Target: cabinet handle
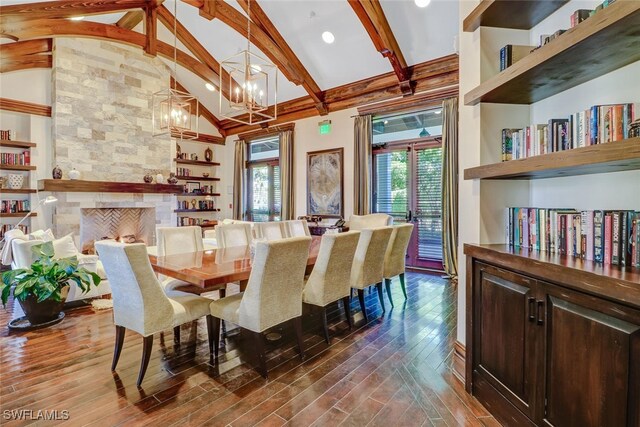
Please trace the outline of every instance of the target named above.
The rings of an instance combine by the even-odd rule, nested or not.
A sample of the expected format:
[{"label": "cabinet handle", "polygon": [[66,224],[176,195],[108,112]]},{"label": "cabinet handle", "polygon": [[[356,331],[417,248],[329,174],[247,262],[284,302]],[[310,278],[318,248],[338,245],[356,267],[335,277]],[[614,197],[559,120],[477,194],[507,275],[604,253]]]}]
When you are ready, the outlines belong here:
[{"label": "cabinet handle", "polygon": [[544,324],[544,311],[543,309],[544,305],[544,301],[540,300],[541,301],[537,301],[537,324],[540,325]]},{"label": "cabinet handle", "polygon": [[536,302],[535,298],[531,297],[528,298],[529,321],[533,322],[536,320],[534,312],[535,310],[535,302]]}]

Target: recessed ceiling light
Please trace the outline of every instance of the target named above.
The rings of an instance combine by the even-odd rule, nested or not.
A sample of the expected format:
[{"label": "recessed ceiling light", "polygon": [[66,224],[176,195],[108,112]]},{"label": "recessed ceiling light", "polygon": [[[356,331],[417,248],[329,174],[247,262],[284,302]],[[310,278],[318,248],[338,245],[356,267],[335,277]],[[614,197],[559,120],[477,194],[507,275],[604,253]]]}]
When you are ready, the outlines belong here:
[{"label": "recessed ceiling light", "polygon": [[82,16],[73,16],[75,17],[71,17],[70,20],[75,21],[80,21],[84,19],[86,17]]},{"label": "recessed ceiling light", "polygon": [[431,0],[414,0],[414,1],[416,5],[417,6],[421,8],[425,8],[426,7],[430,4]]},{"label": "recessed ceiling light", "polygon": [[205,87],[210,91],[215,91],[215,86],[212,84],[208,82],[206,84],[205,82]]},{"label": "recessed ceiling light", "polygon": [[332,44],[335,40],[335,39],[334,35],[330,32],[328,31],[326,31],[322,33],[322,38],[324,42],[328,44]]},{"label": "recessed ceiling light", "polygon": [[438,110],[434,112],[438,115],[442,113],[442,110]]}]

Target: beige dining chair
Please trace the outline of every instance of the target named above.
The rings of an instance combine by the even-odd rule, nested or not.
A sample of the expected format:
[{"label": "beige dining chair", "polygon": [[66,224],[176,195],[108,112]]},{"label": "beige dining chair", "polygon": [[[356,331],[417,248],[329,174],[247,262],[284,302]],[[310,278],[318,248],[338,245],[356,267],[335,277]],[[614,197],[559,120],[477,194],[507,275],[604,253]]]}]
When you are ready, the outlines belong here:
[{"label": "beige dining chair", "polygon": [[386,250],[384,262],[383,276],[385,280],[385,286],[390,303],[394,307],[390,287],[394,276],[399,276],[402,291],[406,301],[407,297],[405,283],[405,274],[406,254],[413,230],[414,224],[400,224],[392,226],[393,230]]},{"label": "beige dining chair", "polygon": [[257,239],[265,240],[267,241],[278,240],[286,238],[286,233],[285,228],[282,222],[276,221],[270,222],[256,222],[254,226],[255,235]]},{"label": "beige dining chair", "polygon": [[339,234],[326,234],[322,236],[318,256],[312,272],[306,281],[303,293],[303,303],[321,308],[325,340],[328,345],[330,341],[327,320],[327,306],[335,301],[342,300],[349,327],[352,328],[352,319],[350,309],[350,278],[354,255],[358,244],[360,232],[355,231]]},{"label": "beige dining chair", "polygon": [[387,214],[381,213],[370,214],[361,216],[357,215],[351,215],[349,221],[348,225],[350,230],[361,230],[365,229],[381,227],[385,226],[389,226],[393,224],[393,217]]},{"label": "beige dining chair", "polygon": [[234,223],[232,224],[224,224],[216,226],[215,231],[215,235],[218,248],[223,248],[237,246],[249,246],[252,242],[252,231],[250,223]]},{"label": "beige dining chair", "polygon": [[309,236],[311,235],[309,230],[308,225],[306,220],[286,220],[288,221],[283,221],[284,229],[285,227],[286,237],[290,237]]},{"label": "beige dining chair", "polygon": [[210,300],[199,296],[174,290],[165,292],[154,273],[144,244],[125,244],[112,241],[95,242],[95,247],[102,261],[111,286],[113,301],[113,316],[116,329],[116,340],[111,370],[115,371],[123,346],[126,328],[143,335],[143,355],[136,385],[140,386],[147,369],[151,355],[153,340],[153,334],[191,322],[207,315],[207,323],[210,341],[211,337]]},{"label": "beige dining chair", "polygon": [[392,227],[380,227],[361,230],[358,244],[354,258],[351,273],[351,287],[357,290],[360,306],[366,323],[368,320],[364,298],[364,289],[370,286],[375,285],[377,289],[382,310],[385,311],[382,286],[383,276],[384,259],[386,250],[392,231]]},{"label": "beige dining chair", "polygon": [[251,271],[245,292],[211,302],[210,312],[213,317],[213,341],[210,345],[210,353],[218,357],[220,330],[220,320],[231,322],[253,334],[259,361],[260,372],[266,379],[267,373],[263,331],[288,321],[292,322],[297,335],[300,357],[304,357],[301,326],[302,304],[302,295],[311,237],[297,237],[295,238],[257,243]]}]

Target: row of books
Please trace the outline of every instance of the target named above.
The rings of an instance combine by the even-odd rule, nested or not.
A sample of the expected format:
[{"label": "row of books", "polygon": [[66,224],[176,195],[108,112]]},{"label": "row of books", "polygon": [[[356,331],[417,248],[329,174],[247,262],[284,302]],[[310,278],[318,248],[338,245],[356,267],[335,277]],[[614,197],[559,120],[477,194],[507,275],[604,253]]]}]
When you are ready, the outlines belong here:
[{"label": "row of books", "polygon": [[180,226],[188,226],[205,225],[210,223],[211,221],[210,219],[204,218],[181,217],[180,217],[178,217],[177,220],[177,225]]},{"label": "row of books", "polygon": [[640,267],[640,211],[621,210],[612,211],[596,210],[579,211],[572,209],[555,209],[514,207],[507,209],[506,221],[507,243],[511,246],[571,256],[606,264]]},{"label": "row of books", "polygon": [[178,167],[176,170],[176,175],[179,176],[191,176],[192,172],[192,170],[188,168],[186,168]]},{"label": "row of books", "polygon": [[3,200],[0,204],[0,214],[19,213],[25,213],[30,211],[30,204],[29,200]]},{"label": "row of books", "polygon": [[30,165],[30,151],[25,151],[21,153],[0,153],[0,164],[7,165]]},{"label": "row of books", "polygon": [[199,188],[196,189],[192,188],[190,184],[186,184],[182,187],[184,188],[184,193],[189,193],[205,195],[209,195],[214,193],[214,189],[212,185],[203,185]]},{"label": "row of books", "polygon": [[0,130],[0,140],[14,140],[15,136],[15,131],[13,130]]},{"label": "row of books", "polygon": [[503,129],[501,141],[502,147],[502,161],[518,159],[554,152],[623,140],[635,135],[632,131],[634,121],[640,120],[640,103],[626,103],[624,104],[596,105],[586,110],[572,114],[568,118],[558,119],[550,119],[547,124],[539,124],[526,127],[522,129]]},{"label": "row of books", "polygon": [[[10,230],[16,228],[14,225],[10,224],[2,224],[0,227],[0,239],[4,239],[5,233]],[[24,234],[29,234],[29,226],[25,225],[18,225],[20,226],[16,227],[22,230]]]},{"label": "row of books", "polygon": [[186,201],[178,201],[178,209],[193,209],[208,210],[215,209],[215,205],[214,201],[200,200],[197,203],[195,207],[190,202],[185,200]]}]

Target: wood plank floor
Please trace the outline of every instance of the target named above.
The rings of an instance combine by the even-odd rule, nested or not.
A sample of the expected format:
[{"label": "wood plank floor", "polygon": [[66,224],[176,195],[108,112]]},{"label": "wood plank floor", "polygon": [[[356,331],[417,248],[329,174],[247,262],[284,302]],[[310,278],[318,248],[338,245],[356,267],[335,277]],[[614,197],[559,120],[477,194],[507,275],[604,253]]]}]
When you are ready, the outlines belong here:
[{"label": "wood plank floor", "polygon": [[[121,425],[296,426],[499,426],[483,406],[466,393],[450,369],[456,333],[456,287],[440,277],[407,272],[408,301],[404,301],[397,279],[393,283],[394,309],[386,298],[387,312],[382,314],[375,291],[366,295],[371,322],[365,324],[355,298],[352,305],[357,324],[350,332],[340,305],[333,307],[330,318],[331,346],[322,340],[318,315],[310,312],[303,325],[307,357],[303,363],[297,355],[291,331],[284,329],[275,331],[283,337],[269,345],[269,380],[264,380],[254,369],[251,341],[232,331],[221,351],[220,364],[210,365],[204,321],[182,327],[182,344],[174,345],[172,331],[156,336],[151,361],[141,389],[135,386],[141,356],[142,338],[128,330],[117,373],[110,372],[115,331],[110,310],[96,311],[87,306],[66,311],[64,322],[47,329],[25,333],[9,333],[5,325],[12,316],[12,302],[0,314],[0,338],[2,342],[0,358],[0,424],[8,426],[61,424],[102,426]],[[49,421],[26,419],[37,415],[38,410],[68,411],[68,420]],[[22,414],[24,419],[8,419],[10,414]]]}]

